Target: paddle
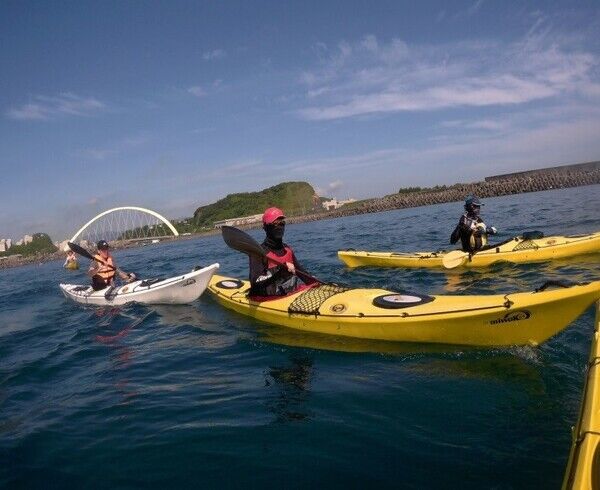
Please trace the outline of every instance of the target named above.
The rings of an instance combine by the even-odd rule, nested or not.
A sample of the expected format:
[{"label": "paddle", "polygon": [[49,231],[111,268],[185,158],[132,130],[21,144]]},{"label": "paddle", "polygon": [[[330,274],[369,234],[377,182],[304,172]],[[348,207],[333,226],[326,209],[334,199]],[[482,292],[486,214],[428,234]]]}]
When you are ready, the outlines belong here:
[{"label": "paddle", "polygon": [[[223,238],[226,244],[231,248],[246,254],[259,256],[266,259],[266,254],[262,247],[249,235],[243,231],[234,227],[228,226],[222,226],[221,230]],[[296,275],[303,279],[313,282],[323,283],[313,276],[300,270],[296,269]],[[269,259],[281,265],[285,265],[286,263],[269,256]]]},{"label": "paddle", "polygon": [[[470,254],[459,250],[448,252],[442,259],[443,266],[448,269],[455,268],[464,264],[470,256],[474,255],[477,251]],[[544,237],[544,233],[537,230],[527,231],[522,233],[521,238],[525,241],[529,240],[540,239]],[[493,246],[496,247],[514,240],[514,238],[510,238]]]},{"label": "paddle", "polygon": [[[71,242],[67,242],[68,245],[70,249],[76,253],[85,257],[91,260],[99,260],[91,254],[84,248],[76,244]],[[116,271],[117,269],[109,264],[103,261],[99,261],[101,262],[106,266],[110,268],[111,269]]]},{"label": "paddle", "polygon": [[469,256],[469,253],[458,250],[453,251],[449,252],[443,256],[442,263],[445,268],[450,269],[455,268],[459,266],[464,264],[467,260]]},{"label": "paddle", "polygon": [[[71,242],[67,242],[70,249],[76,253],[85,257],[91,260],[99,261],[104,265],[115,271],[119,270],[106,262],[99,260],[91,254],[84,248],[76,244]],[[130,281],[136,278],[136,273],[129,273]]]}]

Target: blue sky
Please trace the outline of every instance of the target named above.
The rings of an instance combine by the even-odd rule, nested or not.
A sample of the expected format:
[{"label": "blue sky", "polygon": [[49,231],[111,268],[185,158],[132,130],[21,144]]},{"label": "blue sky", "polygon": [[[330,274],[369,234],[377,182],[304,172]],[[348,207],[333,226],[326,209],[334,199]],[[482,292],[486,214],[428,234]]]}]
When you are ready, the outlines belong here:
[{"label": "blue sky", "polygon": [[26,232],[48,231],[55,240],[65,238],[97,213],[120,204],[149,207],[171,218],[191,216],[195,208],[233,192],[258,190],[283,181],[308,181],[325,196],[364,198],[394,193],[401,187],[472,182],[497,173],[600,159],[600,5],[596,2],[525,2],[480,0],[447,2],[259,1],[36,2],[4,0],[0,5],[0,211],[0,237],[18,238]]}]

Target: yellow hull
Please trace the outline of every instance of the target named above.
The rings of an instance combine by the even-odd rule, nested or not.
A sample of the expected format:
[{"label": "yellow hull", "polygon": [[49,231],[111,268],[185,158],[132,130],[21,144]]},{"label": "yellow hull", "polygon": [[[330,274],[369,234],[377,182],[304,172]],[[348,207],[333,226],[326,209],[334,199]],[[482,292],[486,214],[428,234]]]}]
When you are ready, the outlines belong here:
[{"label": "yellow hull", "polygon": [[600,301],[596,306],[596,312],[595,329],[593,337],[587,374],[579,420],[573,432],[573,443],[562,489],[585,490],[600,490]]},{"label": "yellow hull", "polygon": [[[572,236],[557,236],[526,240],[521,237],[517,237],[494,248],[476,253],[461,266],[465,267],[487,267],[497,262],[526,263],[568,258],[578,255],[600,252],[600,232],[588,235]],[[349,267],[369,266],[382,267],[433,268],[443,268],[443,259],[446,252],[425,252],[405,253],[354,251],[338,251],[338,257]]]},{"label": "yellow hull", "polygon": [[[600,282],[546,291],[482,296],[432,296],[417,304],[393,302],[416,297],[378,289],[350,289],[322,299],[314,300],[322,289],[314,288],[310,294],[304,291],[273,300],[260,302],[252,300],[246,294],[249,288],[248,282],[214,275],[207,289],[220,304],[229,309],[264,322],[309,332],[365,339],[393,341],[487,346],[536,345],[548,339],[566,327],[600,297]],[[300,313],[295,305],[312,299],[312,313]],[[375,306],[376,298],[391,298],[393,306]],[[291,306],[296,312],[288,311]]]}]

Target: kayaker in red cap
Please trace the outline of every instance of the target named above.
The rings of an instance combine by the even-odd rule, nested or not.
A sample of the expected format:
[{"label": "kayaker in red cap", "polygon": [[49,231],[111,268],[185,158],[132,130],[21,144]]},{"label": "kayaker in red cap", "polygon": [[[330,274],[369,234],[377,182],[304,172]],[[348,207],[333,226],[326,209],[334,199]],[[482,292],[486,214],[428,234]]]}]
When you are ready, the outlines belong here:
[{"label": "kayaker in red cap", "polygon": [[251,284],[250,296],[270,296],[285,295],[295,290],[299,285],[299,279],[295,271],[307,273],[297,260],[291,247],[283,242],[283,237],[285,230],[285,216],[281,208],[271,207],[265,210],[262,219],[266,237],[261,245],[266,254],[265,258],[254,255],[249,255],[250,263],[250,272],[249,276]]}]

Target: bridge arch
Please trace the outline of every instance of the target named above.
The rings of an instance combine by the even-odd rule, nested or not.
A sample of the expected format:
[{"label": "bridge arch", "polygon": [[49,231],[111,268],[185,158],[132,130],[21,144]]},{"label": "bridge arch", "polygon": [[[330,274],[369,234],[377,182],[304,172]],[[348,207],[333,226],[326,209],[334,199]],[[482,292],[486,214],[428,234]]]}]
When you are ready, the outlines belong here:
[{"label": "bridge arch", "polygon": [[113,213],[117,213],[123,211],[129,211],[143,213],[152,216],[162,223],[177,237],[179,234],[175,227],[171,224],[167,218],[156,212],[146,208],[133,206],[121,206],[123,207],[118,207],[107,210],[97,215],[82,226],[73,236],[69,241],[74,242],[82,235],[82,233],[92,225],[100,220],[104,217]]}]

